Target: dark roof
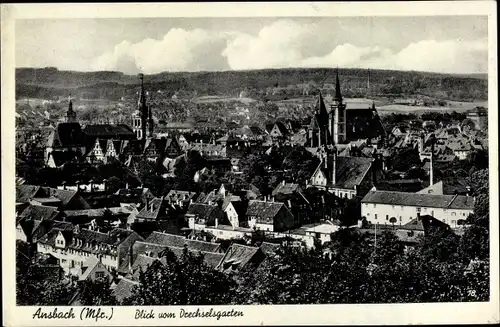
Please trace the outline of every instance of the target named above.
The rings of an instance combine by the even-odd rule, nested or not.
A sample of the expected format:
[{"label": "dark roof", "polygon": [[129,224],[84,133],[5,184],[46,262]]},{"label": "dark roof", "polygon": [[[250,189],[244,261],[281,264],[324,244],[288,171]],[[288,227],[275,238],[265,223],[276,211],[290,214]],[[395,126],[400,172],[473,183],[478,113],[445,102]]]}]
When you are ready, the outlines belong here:
[{"label": "dark roof", "polygon": [[253,261],[257,261],[260,253],[262,259],[264,258],[264,254],[260,248],[242,245],[234,243],[228,248],[223,258],[217,267],[217,269],[224,271],[236,271],[241,269],[245,267],[248,263]]},{"label": "dark roof", "polygon": [[84,147],[86,144],[85,134],[83,132],[79,123],[59,123],[54,131],[54,135],[49,138],[53,143],[48,145],[55,147]]},{"label": "dark roof", "polygon": [[153,232],[146,240],[146,242],[163,246],[168,247],[175,247],[182,248],[186,245],[189,250],[195,250],[207,252],[220,252],[221,248],[220,244],[195,240],[186,239],[185,237],[178,235],[157,232]]},{"label": "dark roof", "polygon": [[264,253],[264,254],[268,255],[275,252],[280,246],[279,244],[272,243],[266,242],[262,242],[261,246],[260,244],[260,248]]},{"label": "dark roof", "polygon": [[138,285],[138,283],[125,278],[122,278],[118,283],[114,289],[113,292],[114,295],[118,301],[119,302],[123,301],[126,298],[130,297],[132,294],[133,287],[134,285]]},{"label": "dark roof", "polygon": [[281,194],[287,195],[292,194],[300,190],[299,184],[293,183],[279,183],[272,192],[272,195]]},{"label": "dark roof", "polygon": [[222,213],[221,214],[221,209],[216,205],[212,205],[201,203],[192,203],[189,207],[186,214],[189,215],[193,215],[201,218],[205,218],[220,217]]},{"label": "dark roof", "polygon": [[[369,170],[370,169],[374,159],[361,157],[349,157],[337,156],[336,163],[336,181],[335,186],[348,189],[352,189],[362,183]],[[327,156],[327,169],[324,168],[324,163],[322,162],[318,165],[317,170],[320,168],[328,179],[329,177],[328,171],[333,170],[333,156]],[[331,183],[330,179],[328,183]]]},{"label": "dark roof", "polygon": [[75,162],[79,160],[81,156],[82,155],[78,152],[74,151],[54,151],[49,153],[49,158],[51,157],[56,167],[59,167],[69,162]]},{"label": "dark roof", "polygon": [[449,226],[445,223],[437,219],[430,215],[423,215],[413,219],[407,223],[397,228],[399,229],[408,230],[414,230],[428,232],[430,228],[436,228],[449,229]]},{"label": "dark roof", "polygon": [[281,134],[284,135],[288,134],[289,131],[288,130],[285,125],[281,122],[280,123],[279,121],[275,123],[275,126],[277,126]]},{"label": "dark roof", "polygon": [[27,202],[33,198],[37,194],[40,189],[40,186],[22,184],[24,185],[17,185],[16,188],[16,202],[21,202],[19,203]]},{"label": "dark roof", "polygon": [[124,124],[97,124],[95,125],[87,125],[83,130],[84,133],[90,137],[93,137],[101,139],[135,139],[136,135],[130,127]]},{"label": "dark roof", "polygon": [[19,216],[20,219],[31,219],[43,221],[52,221],[59,213],[57,207],[37,205],[29,205]]},{"label": "dark roof", "polygon": [[167,214],[167,210],[168,206],[167,202],[162,198],[156,198],[150,201],[148,205],[143,208],[136,216],[136,218],[143,219],[157,220],[165,218]]},{"label": "dark roof", "polygon": [[465,209],[472,210],[474,207],[474,201],[473,197],[457,195],[449,195],[423,194],[402,192],[384,191],[369,191],[361,201],[365,203],[375,203],[395,205],[401,205],[421,207],[429,207],[455,209]]},{"label": "dark roof", "polygon": [[284,206],[284,203],[278,202],[271,202],[256,200],[250,200],[248,206],[246,213],[247,216],[257,216],[260,220],[264,220],[267,222],[272,222],[274,218],[278,213]]}]

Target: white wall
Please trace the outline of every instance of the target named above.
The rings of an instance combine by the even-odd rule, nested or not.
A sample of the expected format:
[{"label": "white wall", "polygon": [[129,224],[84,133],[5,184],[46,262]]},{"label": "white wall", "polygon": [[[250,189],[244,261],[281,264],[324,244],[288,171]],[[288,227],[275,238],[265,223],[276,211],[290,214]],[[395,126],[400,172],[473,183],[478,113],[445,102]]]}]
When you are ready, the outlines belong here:
[{"label": "white wall", "polygon": [[[95,255],[88,252],[61,247],[61,245],[57,246],[57,237],[56,240],[56,248],[52,247],[52,246],[40,243],[37,244],[37,252],[42,253],[51,254],[55,257],[60,260],[60,265],[65,273],[69,273],[69,271],[72,267],[72,262],[75,268],[80,268],[87,261],[89,257]],[[112,268],[118,269],[118,261],[117,256],[103,255],[101,259],[102,264],[109,270]]]},{"label": "white wall", "polygon": [[366,217],[367,221],[373,223],[386,224],[391,225],[389,218],[394,217],[398,220],[397,225],[403,225],[417,217],[417,208],[421,208],[420,213],[422,215],[430,215],[453,227],[456,225],[458,219],[465,219],[474,211],[470,209],[465,210],[461,209],[449,209],[426,207],[403,206],[399,205],[378,204],[366,203],[362,203],[361,208],[361,216]]}]

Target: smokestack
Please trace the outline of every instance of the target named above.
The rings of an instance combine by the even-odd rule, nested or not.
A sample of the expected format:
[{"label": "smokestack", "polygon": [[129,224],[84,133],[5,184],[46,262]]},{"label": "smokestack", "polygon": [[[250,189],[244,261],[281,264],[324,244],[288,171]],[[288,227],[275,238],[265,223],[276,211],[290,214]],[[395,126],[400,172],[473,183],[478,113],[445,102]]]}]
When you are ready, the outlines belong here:
[{"label": "smokestack", "polygon": [[333,149],[332,172],[331,173],[332,179],[331,177],[332,183],[332,185],[335,185],[336,183],[336,166],[337,154],[337,150],[335,146]]},{"label": "smokestack", "polygon": [[431,187],[434,183],[433,172],[433,166],[434,148],[434,138],[432,138],[431,141],[431,147],[430,164],[430,171],[429,175],[430,181],[430,185]]}]

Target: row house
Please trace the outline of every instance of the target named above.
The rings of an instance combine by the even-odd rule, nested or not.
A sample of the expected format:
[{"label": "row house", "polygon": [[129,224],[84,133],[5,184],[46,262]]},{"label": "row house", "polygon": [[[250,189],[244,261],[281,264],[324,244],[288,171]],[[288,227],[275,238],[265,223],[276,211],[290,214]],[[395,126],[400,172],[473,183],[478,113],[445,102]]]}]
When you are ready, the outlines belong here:
[{"label": "row house", "polygon": [[298,226],[298,223],[289,209],[281,202],[274,202],[255,200],[251,200],[248,204],[246,215],[248,222],[248,227],[260,230],[272,232],[282,232]]},{"label": "row house", "polygon": [[39,240],[37,246],[37,252],[42,253],[51,254],[59,260],[60,266],[64,269],[65,273],[80,276],[82,275],[82,266],[84,268],[89,257],[96,256],[108,271],[117,270],[127,260],[130,249],[134,242],[138,240],[144,240],[141,236],[134,231],[116,228],[107,233],[103,233],[86,229],[81,229],[77,226],[72,230],[63,230],[58,228],[54,228],[46,235]]},{"label": "row house", "polygon": [[361,206],[361,215],[369,222],[373,224],[391,224],[391,218],[395,218],[397,224],[402,225],[407,223],[419,215],[429,215],[434,217],[451,226],[455,226],[459,224],[459,220],[466,220],[469,215],[473,213],[474,207],[474,198],[469,196],[455,195],[431,194],[372,190],[362,199]]}]

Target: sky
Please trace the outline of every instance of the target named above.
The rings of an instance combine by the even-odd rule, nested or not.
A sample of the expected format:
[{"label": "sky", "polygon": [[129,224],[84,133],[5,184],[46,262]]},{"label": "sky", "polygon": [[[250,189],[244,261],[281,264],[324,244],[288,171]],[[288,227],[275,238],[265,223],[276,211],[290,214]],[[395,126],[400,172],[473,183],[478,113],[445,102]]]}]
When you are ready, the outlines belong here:
[{"label": "sky", "polygon": [[271,18],[262,17],[246,18],[161,18],[57,19],[15,20],[16,67],[56,67],[61,70],[90,71],[119,71],[129,74],[145,73],[150,74],[168,71],[216,71],[270,68],[315,67],[366,68],[424,71],[463,74],[488,72],[487,16],[421,16],[416,17],[355,17]]}]

